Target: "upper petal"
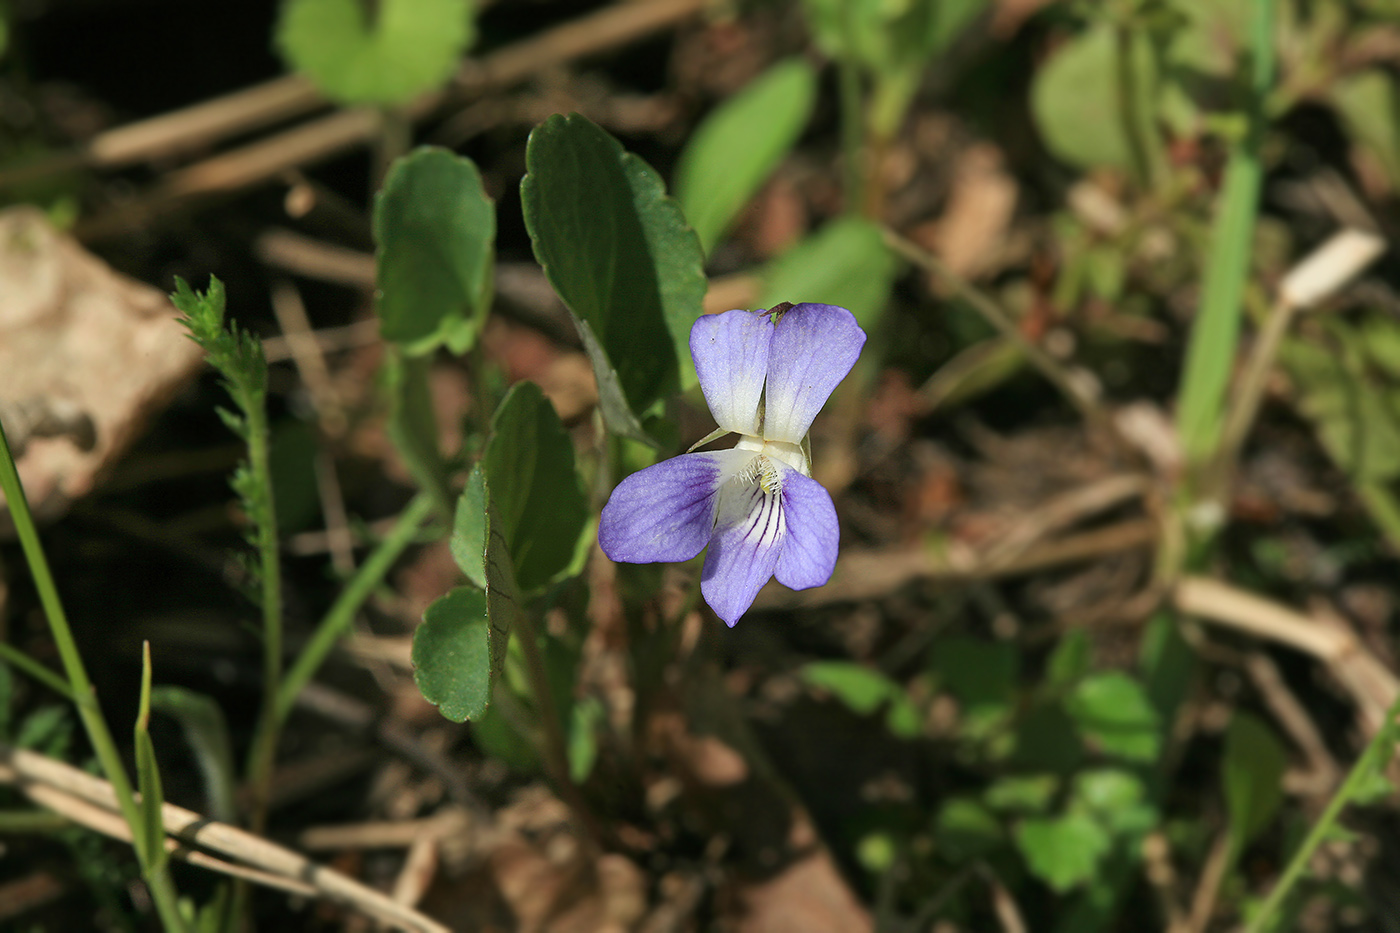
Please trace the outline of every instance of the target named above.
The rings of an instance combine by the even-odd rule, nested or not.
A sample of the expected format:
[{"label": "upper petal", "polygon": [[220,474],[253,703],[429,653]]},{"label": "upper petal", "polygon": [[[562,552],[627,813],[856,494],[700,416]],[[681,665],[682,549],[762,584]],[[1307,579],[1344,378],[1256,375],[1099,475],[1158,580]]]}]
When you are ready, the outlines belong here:
[{"label": "upper petal", "polygon": [[784,313],[774,329],[768,361],[765,413],[762,434],[766,439],[800,443],[818,412],[836,387],[852,368],[867,337],[849,310],[831,305],[804,303],[796,305]]},{"label": "upper petal", "polygon": [[785,536],[785,525],[781,492],[765,493],[756,483],[725,491],[739,499],[726,504],[724,512],[739,517],[734,523],[716,528],[701,576],[701,591],[707,603],[728,626],[732,627],[751,605],[758,592],[773,574]]},{"label": "upper petal", "polygon": [[696,320],[691,330],[690,345],[700,385],[717,424],[723,429],[749,435],[758,435],[758,410],[770,364],[770,348],[775,328],[767,314],[732,309],[719,315],[705,315]]},{"label": "upper petal", "polygon": [[793,589],[803,589],[822,585],[829,581],[836,562],[839,542],[839,528],[836,512],[829,493],[820,483],[794,470],[785,470],[783,476],[782,507],[786,533],[774,572],[779,582]]},{"label": "upper petal", "polygon": [[689,560],[698,554],[709,541],[713,530],[715,500],[718,489],[754,457],[753,452],[726,450],[682,455],[654,465],[628,476],[616,487],[602,511],[598,536],[603,551],[614,561],[636,563]]}]

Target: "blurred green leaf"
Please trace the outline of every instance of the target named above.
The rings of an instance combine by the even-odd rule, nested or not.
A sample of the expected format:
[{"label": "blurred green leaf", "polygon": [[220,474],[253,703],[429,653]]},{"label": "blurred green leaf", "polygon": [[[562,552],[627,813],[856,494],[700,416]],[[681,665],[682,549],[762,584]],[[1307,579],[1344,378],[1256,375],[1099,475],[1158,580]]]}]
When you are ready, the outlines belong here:
[{"label": "blurred green leaf", "polygon": [[160,773],[149,731],[152,670],[149,641],[143,643],[142,668],[137,716],[134,728],[134,752],[138,788],[141,798],[137,805],[141,816],[140,825],[132,825],[133,834],[138,836],[134,842],[142,854],[141,861],[147,871],[155,870],[164,864],[169,855],[164,846],[165,835],[162,810],[164,801]]},{"label": "blurred green leaf", "polygon": [[1285,340],[1279,356],[1299,389],[1298,409],[1313,423],[1318,437],[1330,457],[1358,483],[1386,481],[1400,475],[1400,421],[1388,388],[1368,374],[1364,362],[1364,341],[1355,331],[1339,321],[1331,321],[1329,329],[1332,347],[1303,339]]},{"label": "blurred green leaf", "polygon": [[492,418],[492,435],[481,458],[502,535],[508,544],[519,588],[526,593],[543,585],[571,564],[577,541],[589,518],[588,504],[575,467],[573,443],[550,402],[533,382],[520,382],[510,390]]},{"label": "blurred green leaf", "polygon": [[1249,44],[1253,12],[1249,3],[1221,3],[1216,0],[1172,0],[1171,10],[1179,16],[1179,24],[1172,32],[1166,51],[1166,59],[1173,68],[1221,79],[1232,79],[1238,74],[1240,57]]},{"label": "blurred green leaf", "polygon": [[838,305],[847,308],[868,332],[876,325],[887,304],[897,267],[896,259],[886,246],[879,228],[867,220],[849,217],[831,222],[771,262],[763,271],[764,282],[760,306],[767,308],[784,301],[799,303],[807,301]]},{"label": "blurred green leaf", "polygon": [[356,0],[284,0],[276,30],[276,44],[289,65],[306,75],[327,96],[341,103],[399,104],[447,82],[474,35],[469,0],[378,0],[373,6]]},{"label": "blurred green leaf", "polygon": [[71,742],[73,723],[67,706],[43,706],[29,714],[21,721],[14,744],[20,748],[31,749],[56,758],[66,757]]},{"label": "blurred green leaf", "polygon": [[944,50],[987,4],[987,0],[906,0],[902,3],[883,0],[806,0],[805,7],[809,24],[819,47],[834,58],[860,64],[877,73],[885,74],[927,64],[939,53]]},{"label": "blurred green leaf", "polygon": [[445,717],[457,722],[480,719],[491,703],[493,689],[504,667],[514,620],[519,604],[510,553],[505,540],[489,484],[478,465],[468,486],[476,482],[485,493],[477,500],[484,503],[482,567],[486,583],[485,593],[473,587],[457,587],[430,605],[414,635],[412,654],[416,683],[425,698],[438,707]]},{"label": "blurred green leaf", "polygon": [[1400,380],[1400,323],[1378,315],[1369,315],[1360,324],[1360,343],[1370,361],[1384,372],[1390,379]]},{"label": "blurred green leaf", "polygon": [[[548,278],[577,320],[586,324],[597,344],[588,348],[601,391],[614,369],[631,413],[642,413],[656,400],[680,388],[682,366],[690,372],[689,328],[700,314],[707,285],[700,242],[652,168],[583,116],[552,116],[531,133],[526,154],[528,173],[520,185],[524,217],[536,256]],[[609,429],[620,434],[628,426],[609,421]]]},{"label": "blurred green leaf", "polygon": [[[1119,66],[1118,30],[1110,23],[1100,23],[1066,42],[1035,76],[1031,91],[1031,108],[1035,123],[1051,154],[1079,168],[1111,167],[1134,168],[1133,144],[1125,122]],[[1151,43],[1146,36],[1135,35],[1131,41],[1132,72],[1138,95],[1132,110],[1142,124],[1135,131],[1139,139],[1154,140],[1152,96],[1157,79]]]},{"label": "blurred green leaf", "polygon": [[860,715],[871,715],[888,702],[886,724],[892,734],[902,738],[915,738],[921,733],[921,724],[919,714],[901,685],[880,672],[854,662],[825,661],[808,663],[801,670],[801,677],[809,685],[827,690],[854,712]]},{"label": "blurred green leaf", "polygon": [[1083,628],[1072,628],[1061,637],[1047,663],[1046,676],[1046,684],[1054,688],[1065,688],[1071,686],[1085,676],[1090,670],[1092,648],[1087,631]]},{"label": "blurred green leaf", "polygon": [[1105,672],[1092,675],[1080,682],[1066,702],[1066,707],[1083,738],[1106,753],[1131,760],[1148,762],[1156,759],[1160,745],[1159,719],[1141,684],[1121,672]]},{"label": "blurred green leaf", "polygon": [[816,72],[803,60],[795,57],[776,64],[714,110],[696,129],[679,157],[676,173],[676,196],[707,255],[739,211],[768,178],[795,143],[809,119],[816,92]]},{"label": "blurred green leaf", "polygon": [[1157,825],[1158,817],[1155,809],[1147,800],[1147,789],[1139,776],[1128,771],[1115,768],[1089,770],[1075,776],[1073,806],[1092,814],[1114,835],[1142,835]]},{"label": "blurred green leaf", "polygon": [[1226,732],[1222,772],[1222,781],[1228,809],[1231,834],[1236,853],[1241,851],[1265,829],[1276,813],[1283,800],[1282,778],[1287,766],[1287,756],[1284,748],[1268,726],[1258,718],[1246,712],[1236,711]]},{"label": "blurred green leaf", "polygon": [[439,513],[445,517],[451,509],[450,479],[447,466],[439,446],[439,431],[430,388],[431,359],[427,357],[409,357],[390,348],[385,357],[382,373],[390,403],[387,432],[414,481],[434,498]]},{"label": "blurred green leaf", "polygon": [[210,815],[219,821],[232,822],[237,820],[236,794],[237,778],[231,741],[222,709],[216,701],[207,695],[179,686],[167,685],[153,688],[150,699],[151,708],[174,718],[180,725],[185,738],[192,751],[204,782]]},{"label": "blurred green leaf", "polygon": [[861,715],[869,715],[881,707],[893,693],[901,692],[900,687],[882,673],[855,662],[833,661],[809,662],[801,668],[800,675],[809,685],[827,690],[854,712]]},{"label": "blurred green leaf", "polygon": [[1043,813],[1049,806],[1060,786],[1058,777],[1052,773],[1031,775],[1014,775],[1000,778],[991,784],[984,793],[983,799],[989,807],[997,811],[1034,814]]},{"label": "blurred green leaf", "polygon": [[932,651],[930,669],[944,689],[953,694],[967,711],[987,707],[1001,710],[1013,701],[1020,664],[1020,654],[1014,646],[1003,642],[989,642],[958,636],[940,640]]},{"label": "blurred green leaf", "polygon": [[983,805],[971,797],[952,797],[943,802],[935,819],[934,835],[936,848],[953,864],[962,864],[993,851],[1002,845],[1003,835],[1000,823]]},{"label": "blurred green leaf", "polygon": [[598,757],[598,732],[605,722],[606,712],[600,699],[590,696],[573,703],[569,724],[567,753],[571,780],[581,785],[590,775]]},{"label": "blurred green leaf", "polygon": [[1111,849],[1111,840],[1105,829],[1088,814],[1070,813],[1059,817],[1026,819],[1016,828],[1015,841],[1031,872],[1056,891],[1062,893],[1094,878],[1100,859]]},{"label": "blurred green leaf", "polygon": [[409,354],[422,355],[444,344],[455,353],[461,354],[472,346],[491,305],[495,212],[474,162],[444,149],[424,147],[394,162],[374,203],[374,232],[378,248],[376,282],[379,293],[377,307],[383,338],[401,345]]},{"label": "blurred green leaf", "polygon": [[1383,168],[1393,187],[1400,188],[1400,95],[1397,91],[1396,79],[1390,72],[1380,69],[1372,69],[1345,76],[1331,83],[1329,91],[1332,104],[1338,111],[1352,139],[1372,154]]}]

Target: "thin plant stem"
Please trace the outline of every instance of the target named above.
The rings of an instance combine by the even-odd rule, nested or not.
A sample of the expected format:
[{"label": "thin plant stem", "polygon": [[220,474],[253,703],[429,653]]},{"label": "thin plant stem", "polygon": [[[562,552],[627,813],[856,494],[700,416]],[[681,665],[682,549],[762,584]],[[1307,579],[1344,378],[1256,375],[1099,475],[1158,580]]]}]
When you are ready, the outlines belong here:
[{"label": "thin plant stem", "polygon": [[1272,919],[1302,875],[1314,853],[1330,832],[1345,807],[1368,777],[1375,773],[1383,764],[1382,758],[1393,753],[1397,729],[1397,718],[1400,714],[1400,701],[1396,701],[1388,711],[1384,723],[1370,741],[1287,866],[1283,874],[1247,928],[1245,933],[1263,933],[1272,928]]},{"label": "thin plant stem", "polygon": [[0,642],[0,660],[25,673],[70,701],[75,701],[75,696],[68,683],[56,674],[32,658],[7,643]]},{"label": "thin plant stem", "polygon": [[66,817],[47,810],[0,810],[0,833],[48,833],[70,828],[75,824]]},{"label": "thin plant stem", "polygon": [[859,213],[865,204],[865,161],[864,157],[865,123],[861,75],[859,67],[851,61],[842,61],[837,65],[841,124],[842,159],[845,179],[844,199],[847,212],[852,214]]},{"label": "thin plant stem", "polygon": [[265,405],[258,405],[246,412],[249,467],[265,503],[257,529],[257,548],[259,553],[263,623],[263,699],[255,731],[254,750],[250,756],[247,776],[252,796],[250,825],[255,833],[262,833],[266,821],[273,762],[280,724],[275,711],[282,674],[283,652],[283,620],[279,540],[274,503],[270,459],[270,435]]},{"label": "thin plant stem", "polygon": [[276,721],[279,725],[285,721],[302,689],[309,683],[338,641],[349,628],[356,614],[404,551],[415,541],[423,523],[435,509],[436,498],[428,492],[420,492],[406,507],[390,530],[362,564],[318,625],[311,637],[283,678],[274,708]]},{"label": "thin plant stem", "polygon": [[[42,547],[4,430],[0,424],[0,489],[3,493],[71,689],[71,696],[103,772],[113,787],[123,817],[131,829],[134,839],[140,840],[145,829],[128,774],[104,718],[66,615]],[[183,932],[187,927],[179,910],[177,893],[165,866],[147,864],[142,845],[134,847],[158,914],[166,930]]]},{"label": "thin plant stem", "polygon": [[1243,298],[1250,268],[1251,250],[1264,171],[1260,154],[1265,126],[1264,104],[1273,78],[1273,0],[1255,0],[1255,19],[1252,45],[1253,69],[1251,112],[1247,134],[1232,148],[1226,167],[1219,210],[1211,234],[1210,251],[1203,278],[1201,307],[1189,338],[1179,399],[1177,423],[1182,448],[1193,471],[1207,466],[1219,448],[1222,425],[1222,408],[1239,338]]},{"label": "thin plant stem", "polygon": [[1151,189],[1156,186],[1158,171],[1154,141],[1147,138],[1148,126],[1140,109],[1140,90],[1134,59],[1134,38],[1136,31],[1128,24],[1120,24],[1116,31],[1116,64],[1118,79],[1116,83],[1120,118],[1136,180],[1143,189]]},{"label": "thin plant stem", "polygon": [[560,795],[578,820],[581,828],[596,847],[604,838],[603,830],[571,777],[568,763],[566,739],[561,724],[560,711],[553,696],[543,658],[539,647],[537,630],[528,612],[522,611],[516,615],[516,636],[519,640],[526,660],[526,669],[543,731],[542,752],[543,761]]}]

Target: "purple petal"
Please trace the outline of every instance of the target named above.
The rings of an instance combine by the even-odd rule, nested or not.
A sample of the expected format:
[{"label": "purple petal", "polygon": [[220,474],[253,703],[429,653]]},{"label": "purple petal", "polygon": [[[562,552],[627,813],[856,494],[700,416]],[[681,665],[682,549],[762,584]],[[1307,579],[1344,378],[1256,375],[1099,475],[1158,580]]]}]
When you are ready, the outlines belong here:
[{"label": "purple petal", "polygon": [[718,530],[710,543],[701,578],[701,591],[707,603],[728,626],[733,627],[752,603],[758,592],[773,574],[784,538],[784,519],[781,494],[765,494],[757,484],[737,491],[745,500],[735,503],[744,514],[740,521]]},{"label": "purple petal", "polygon": [[757,436],[757,412],[769,367],[770,353],[774,327],[767,315],[743,310],[732,310],[721,314],[701,316],[693,325],[690,337],[690,346],[700,385],[717,424],[725,430]]},{"label": "purple petal", "polygon": [[603,551],[614,561],[636,563],[690,560],[704,548],[712,533],[716,493],[722,483],[754,455],[728,450],[683,455],[654,465],[630,475],[617,486],[602,511],[598,536]]},{"label": "purple petal", "polygon": [[818,412],[836,387],[851,370],[866,340],[865,334],[849,311],[838,306],[804,303],[787,310],[775,327],[768,369],[763,435],[766,439],[800,443]]},{"label": "purple petal", "polygon": [[787,531],[775,569],[775,574],[779,582],[793,589],[805,589],[825,584],[833,572],[837,557],[839,538],[839,525],[831,497],[820,483],[794,470],[784,470],[781,506]]}]

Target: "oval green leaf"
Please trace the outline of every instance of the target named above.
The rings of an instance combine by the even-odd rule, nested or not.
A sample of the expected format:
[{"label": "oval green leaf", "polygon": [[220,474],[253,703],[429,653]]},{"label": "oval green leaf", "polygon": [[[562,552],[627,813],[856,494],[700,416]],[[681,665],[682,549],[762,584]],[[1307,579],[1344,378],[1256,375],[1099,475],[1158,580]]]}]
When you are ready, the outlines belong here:
[{"label": "oval green leaf", "polygon": [[675,201],[667,196],[658,174],[640,158],[625,151],[613,137],[580,115],[552,116],[532,132],[527,147],[527,173],[521,188],[524,217],[536,256],[552,285],[578,321],[586,323],[595,339],[591,360],[600,385],[613,370],[631,413],[642,412],[658,399],[679,389],[681,366],[689,367],[689,329],[702,310],[706,286],[700,242]]},{"label": "oval green leaf", "polygon": [[680,157],[676,175],[676,197],[708,254],[737,214],[770,175],[797,140],[809,120],[815,96],[816,74],[803,59],[789,59],[770,68],[734,97],[715,109],[698,127]]},{"label": "oval green leaf", "polygon": [[443,344],[459,354],[470,348],[490,307],[495,226],[494,206],[484,190],[479,172],[471,160],[439,148],[422,148],[394,163],[374,204],[374,234],[378,246],[376,282],[379,292],[378,308],[382,336],[414,354],[424,354]]},{"label": "oval green leaf", "polygon": [[508,545],[518,584],[526,592],[539,588],[570,565],[579,538],[588,520],[588,505],[576,472],[573,445],[552,404],[533,382],[520,382],[510,390],[494,414],[491,437],[481,458],[501,532]]},{"label": "oval green leaf", "polygon": [[379,0],[373,6],[377,14],[372,24],[365,18],[370,5],[357,0],[285,0],[276,31],[276,44],[289,65],[307,76],[329,98],[347,104],[399,104],[445,83],[474,35],[469,0]]},{"label": "oval green leaf", "polygon": [[868,331],[876,325],[888,301],[897,267],[896,259],[886,246],[879,228],[865,219],[846,218],[830,223],[770,263],[763,273],[764,284],[761,306],[767,308],[784,301],[813,301],[846,307]]},{"label": "oval green leaf", "polygon": [[[457,722],[480,719],[488,710],[495,684],[504,668],[510,635],[519,602],[510,555],[484,471],[477,467],[459,506],[454,539],[466,519],[463,512],[478,508],[474,526],[480,529],[481,551],[476,563],[485,582],[485,593],[475,587],[458,587],[448,592],[429,607],[414,635],[412,654],[416,683],[426,700],[438,706],[443,716]],[[463,545],[454,542],[453,553],[460,563],[471,564],[470,541]]]}]

